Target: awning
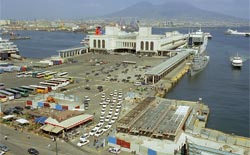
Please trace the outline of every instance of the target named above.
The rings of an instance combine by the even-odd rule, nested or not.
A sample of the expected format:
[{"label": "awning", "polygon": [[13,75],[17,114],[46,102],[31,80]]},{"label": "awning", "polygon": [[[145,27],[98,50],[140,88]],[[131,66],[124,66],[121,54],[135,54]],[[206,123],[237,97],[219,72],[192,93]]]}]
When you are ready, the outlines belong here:
[{"label": "awning", "polygon": [[39,129],[45,130],[43,131],[51,132],[56,134],[62,131],[64,129],[61,127],[55,126],[48,124],[47,124],[43,126]]},{"label": "awning", "polygon": [[39,117],[34,120],[36,123],[45,124],[45,120],[48,118],[44,116],[41,117]]}]

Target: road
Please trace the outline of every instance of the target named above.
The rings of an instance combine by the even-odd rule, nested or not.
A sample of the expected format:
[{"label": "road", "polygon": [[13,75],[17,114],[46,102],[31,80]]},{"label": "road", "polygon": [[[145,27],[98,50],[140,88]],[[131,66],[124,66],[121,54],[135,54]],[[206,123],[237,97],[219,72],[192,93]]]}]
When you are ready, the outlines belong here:
[{"label": "road", "polygon": [[[27,150],[29,149],[27,148],[33,147],[37,149],[40,153],[42,155],[56,155],[56,143],[51,141],[51,139],[39,136],[32,133],[17,131],[12,128],[2,124],[0,124],[0,139],[1,143],[6,145],[11,150],[5,155],[26,155],[28,154]],[[83,155],[100,154],[97,152],[90,152],[82,149],[74,145],[71,145],[63,141],[59,140],[57,140],[58,155],[73,155],[71,154],[78,155]],[[7,135],[9,139],[5,140],[3,137]],[[50,143],[50,147],[48,146]]]}]

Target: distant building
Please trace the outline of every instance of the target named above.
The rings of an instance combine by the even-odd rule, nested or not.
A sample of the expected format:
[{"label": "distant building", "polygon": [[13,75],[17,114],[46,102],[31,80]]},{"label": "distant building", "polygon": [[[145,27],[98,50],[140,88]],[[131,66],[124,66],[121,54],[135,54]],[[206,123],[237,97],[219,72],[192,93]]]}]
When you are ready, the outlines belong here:
[{"label": "distant building", "polygon": [[10,24],[10,20],[0,20],[0,26],[7,25],[9,25]]},{"label": "distant building", "polygon": [[91,51],[96,52],[126,52],[144,55],[162,55],[164,50],[165,51],[173,49],[174,49],[186,43],[186,41],[187,35],[181,34],[180,33],[176,31],[170,32],[166,32],[165,35],[158,35],[152,34],[152,28],[150,27],[140,27],[138,32],[128,33],[123,31],[117,26],[113,27],[107,26],[105,28],[105,34],[101,34],[97,33],[94,35],[89,35],[89,46]]}]

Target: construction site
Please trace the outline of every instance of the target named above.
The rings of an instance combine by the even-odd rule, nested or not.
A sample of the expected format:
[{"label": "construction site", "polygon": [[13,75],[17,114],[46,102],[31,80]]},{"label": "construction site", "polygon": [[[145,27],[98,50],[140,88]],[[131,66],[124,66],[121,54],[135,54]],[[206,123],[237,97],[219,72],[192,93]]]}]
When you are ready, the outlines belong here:
[{"label": "construction site", "polygon": [[[166,139],[174,141],[178,138],[181,132],[179,131],[183,131],[186,121],[190,115],[191,111],[200,111],[200,109],[195,109],[196,105],[201,103],[189,103],[189,105],[180,103],[180,101],[163,99],[158,98],[154,97],[147,97],[133,109],[128,113],[124,117],[118,121],[117,127],[117,131],[127,133],[134,135],[140,135],[145,136],[162,139]],[[205,114],[204,117],[208,116],[209,111],[208,107],[204,106],[202,110],[208,111],[206,116]]]}]

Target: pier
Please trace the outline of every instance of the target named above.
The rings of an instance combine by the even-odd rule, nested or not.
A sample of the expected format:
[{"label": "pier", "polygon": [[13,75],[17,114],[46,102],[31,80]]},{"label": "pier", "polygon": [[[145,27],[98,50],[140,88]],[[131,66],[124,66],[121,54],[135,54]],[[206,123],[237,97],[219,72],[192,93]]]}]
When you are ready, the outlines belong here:
[{"label": "pier", "polygon": [[184,50],[180,52],[175,56],[168,59],[162,63],[152,68],[145,73],[145,83],[152,82],[153,85],[168,74],[174,69],[178,66],[184,61],[188,58],[193,51],[194,50]]},{"label": "pier", "polygon": [[86,53],[88,53],[88,47],[86,46],[82,46],[78,47],[75,47],[66,49],[60,50],[57,51],[60,57],[62,58],[66,58],[76,56],[82,55]]}]

